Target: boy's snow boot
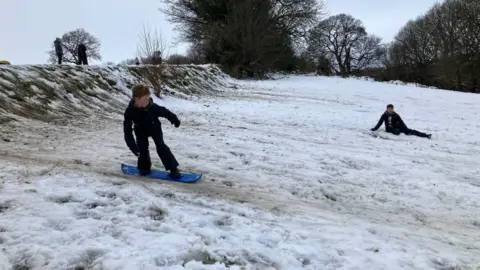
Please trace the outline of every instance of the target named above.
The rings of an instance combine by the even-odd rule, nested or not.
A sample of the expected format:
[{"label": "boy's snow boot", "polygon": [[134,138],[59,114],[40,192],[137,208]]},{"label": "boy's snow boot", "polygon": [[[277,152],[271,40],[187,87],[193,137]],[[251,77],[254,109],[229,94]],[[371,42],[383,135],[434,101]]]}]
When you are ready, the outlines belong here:
[{"label": "boy's snow boot", "polygon": [[149,169],[145,169],[147,170],[139,170],[140,175],[144,176],[150,174],[151,172],[151,170]]},{"label": "boy's snow boot", "polygon": [[175,168],[171,170],[170,171],[170,176],[175,179],[177,179],[181,177],[181,174],[179,170],[177,169],[179,168]]}]

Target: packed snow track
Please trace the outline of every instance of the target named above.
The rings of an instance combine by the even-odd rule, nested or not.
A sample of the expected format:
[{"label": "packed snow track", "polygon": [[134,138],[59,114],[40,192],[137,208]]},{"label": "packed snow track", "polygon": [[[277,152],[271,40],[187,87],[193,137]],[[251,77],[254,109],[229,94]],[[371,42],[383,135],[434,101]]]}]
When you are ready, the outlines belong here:
[{"label": "packed snow track", "polygon": [[[235,81],[237,89],[225,89],[221,96],[187,100],[170,97],[154,101],[177,113],[183,124],[177,129],[162,119],[165,140],[179,161],[183,170],[205,173],[202,180],[195,184],[161,182],[125,176],[120,171],[120,162],[135,163],[135,157],[128,151],[123,138],[122,115],[115,111],[67,120],[64,125],[55,125],[25,118],[1,124],[0,151],[0,269],[337,269],[480,269],[480,103],[480,95],[469,94],[360,80],[306,76],[294,76],[267,81]],[[433,134],[432,140],[410,136],[385,134],[382,127],[374,137],[369,130],[375,125],[388,103],[392,103],[409,127]],[[151,142],[151,155],[155,167],[163,168]]]}]

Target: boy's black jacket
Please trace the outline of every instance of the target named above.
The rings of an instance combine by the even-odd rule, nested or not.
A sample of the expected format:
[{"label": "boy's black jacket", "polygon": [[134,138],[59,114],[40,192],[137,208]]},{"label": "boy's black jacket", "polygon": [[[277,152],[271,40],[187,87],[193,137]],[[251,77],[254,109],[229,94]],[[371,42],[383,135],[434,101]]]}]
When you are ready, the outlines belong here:
[{"label": "boy's black jacket", "polygon": [[400,116],[400,115],[393,111],[390,115],[388,112],[384,112],[380,118],[377,124],[372,130],[373,131],[378,129],[384,122],[386,132],[392,132],[395,130],[407,130],[408,128]]},{"label": "boy's black jacket", "polygon": [[164,107],[158,105],[153,102],[152,98],[150,98],[149,103],[145,108],[138,108],[134,106],[134,102],[132,99],[125,111],[123,125],[125,141],[130,150],[134,153],[138,153],[138,149],[133,134],[132,124],[134,125],[135,135],[137,136],[149,136],[153,134],[163,134],[159,117],[163,117],[169,120],[173,124],[177,126],[180,124],[178,117],[173,113]]}]

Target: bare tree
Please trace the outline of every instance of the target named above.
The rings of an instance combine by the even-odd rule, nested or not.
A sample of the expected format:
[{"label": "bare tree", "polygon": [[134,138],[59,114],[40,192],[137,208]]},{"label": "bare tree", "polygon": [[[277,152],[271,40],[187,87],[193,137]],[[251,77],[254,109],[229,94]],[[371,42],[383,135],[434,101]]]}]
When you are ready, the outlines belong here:
[{"label": "bare tree", "polygon": [[289,37],[279,31],[277,27],[276,21],[269,17],[269,13],[273,8],[268,1],[250,0],[236,1],[238,0],[227,0],[229,15],[222,24],[218,24],[211,28],[212,34],[216,37],[215,41],[209,43],[215,48],[219,48],[214,52],[220,52],[225,58],[221,61],[228,69],[232,74],[243,77],[242,73],[250,77],[254,74],[261,75],[266,71],[273,68],[274,66],[278,66],[285,56],[294,54],[290,51]]},{"label": "bare tree", "polygon": [[165,58],[166,56],[168,44],[166,39],[159,30],[158,32],[157,28],[152,30],[149,26],[144,24],[141,32],[139,38],[139,42],[137,46],[137,54],[144,64],[157,64],[161,63],[161,59]]},{"label": "bare tree", "polygon": [[[79,44],[83,43],[87,48],[87,54],[89,58],[94,59],[101,61],[100,48],[101,44],[98,38],[87,32],[83,29],[77,29],[66,33],[62,36],[63,58],[62,62],[67,63],[71,63],[75,64],[79,63],[78,52],[77,52]],[[52,49],[48,52],[49,56],[48,62],[55,64],[57,61],[57,56],[55,51],[54,45],[52,41]]]},{"label": "bare tree", "polygon": [[436,86],[443,88],[473,91],[480,91],[480,2],[473,0],[447,0],[440,4],[435,4],[425,15],[410,21],[399,31],[389,50],[389,61],[393,71],[390,78]]},{"label": "bare tree", "polygon": [[[208,24],[226,19],[223,15],[227,15],[230,10],[227,1],[215,1],[189,0],[162,0],[166,7],[160,9],[163,13],[167,15],[167,20],[175,24],[177,30],[180,30],[184,39],[189,42],[193,42],[206,37],[205,28]],[[278,23],[281,28],[294,38],[302,37],[309,26],[313,26],[317,21],[325,2],[317,0],[259,0],[257,5],[262,3],[270,6],[269,12],[269,16]],[[243,1],[237,1],[236,4],[242,4]]]},{"label": "bare tree", "polygon": [[256,0],[234,1],[230,0],[220,1],[188,0],[162,0],[167,6],[162,10],[167,16],[167,20],[177,25],[175,29],[180,30],[181,36],[184,41],[195,44],[195,48],[200,48],[199,56],[205,57],[205,61],[221,64],[229,73],[240,74],[243,69],[254,69],[260,72],[272,68],[290,68],[294,62],[294,44],[301,39],[308,28],[314,25],[318,18],[323,2],[316,0]]},{"label": "bare tree", "polygon": [[139,37],[139,42],[137,46],[137,57],[141,60],[143,64],[147,64],[144,70],[146,78],[151,84],[154,90],[154,94],[158,97],[161,97],[166,78],[165,73],[165,66],[162,59],[166,58],[168,44],[165,37],[156,28],[152,30],[148,25],[143,25],[142,31]]},{"label": "bare tree", "polygon": [[280,24],[289,36],[294,40],[300,40],[307,37],[309,29],[317,23],[321,15],[323,15],[322,10],[325,6],[325,2],[321,0],[269,0],[273,6],[272,19]]},{"label": "bare tree", "polygon": [[372,76],[388,80],[399,80],[435,86],[447,89],[480,93],[480,0],[446,0],[432,6],[426,14],[407,22],[399,31],[395,37],[393,42],[389,44],[387,48],[382,48],[383,55],[380,59],[383,69],[380,73],[378,69],[369,71]]},{"label": "bare tree", "polygon": [[339,14],[328,18],[322,21],[314,28],[310,31],[309,42],[309,51],[318,59],[326,57],[333,64],[332,67],[336,73],[345,76],[358,72],[362,69],[380,64],[379,61],[383,52],[380,45],[381,39],[373,35],[368,35],[361,21],[346,14]]},{"label": "bare tree", "polygon": [[193,64],[204,64],[205,62],[205,56],[203,53],[202,46],[200,42],[196,42],[196,43],[191,44],[189,48],[187,50],[187,57],[191,60]]},{"label": "bare tree", "polygon": [[465,88],[472,92],[480,93],[480,2],[475,0],[464,0],[459,5],[459,11],[462,15],[463,20],[459,27],[463,30],[459,41],[464,49],[464,54],[462,58],[464,62],[464,73],[466,77],[462,82],[466,86],[462,87]]}]

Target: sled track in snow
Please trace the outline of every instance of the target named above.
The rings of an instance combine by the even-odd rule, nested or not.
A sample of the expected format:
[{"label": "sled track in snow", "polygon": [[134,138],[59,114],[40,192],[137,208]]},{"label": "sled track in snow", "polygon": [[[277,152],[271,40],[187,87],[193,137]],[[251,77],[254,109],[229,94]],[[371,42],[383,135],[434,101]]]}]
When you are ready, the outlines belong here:
[{"label": "sled track in snow", "polygon": [[[31,156],[23,154],[11,153],[5,151],[1,153],[5,160],[9,162],[25,164],[40,165],[47,167],[50,174],[68,171],[82,173],[88,173],[112,177],[112,181],[127,181],[133,184],[153,183],[159,185],[166,185],[177,188],[181,191],[191,192],[203,196],[216,199],[230,200],[242,203],[250,203],[266,209],[267,210],[275,208],[280,209],[286,207],[287,204],[299,205],[300,199],[294,202],[290,199],[279,198],[274,196],[268,192],[256,190],[244,190],[228,186],[220,182],[213,182],[208,180],[209,176],[204,176],[201,180],[196,183],[192,184],[181,183],[170,181],[155,180],[148,178],[133,176],[128,176],[122,173],[119,165],[117,170],[113,168],[111,163],[103,162],[98,162],[94,165],[80,160],[73,160],[59,159],[51,157],[42,157],[41,155]],[[34,175],[29,175],[31,179],[39,176]],[[308,205],[308,201],[304,201],[305,205]]]}]

